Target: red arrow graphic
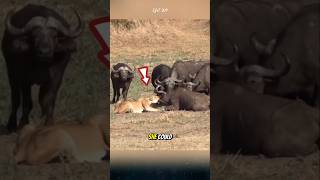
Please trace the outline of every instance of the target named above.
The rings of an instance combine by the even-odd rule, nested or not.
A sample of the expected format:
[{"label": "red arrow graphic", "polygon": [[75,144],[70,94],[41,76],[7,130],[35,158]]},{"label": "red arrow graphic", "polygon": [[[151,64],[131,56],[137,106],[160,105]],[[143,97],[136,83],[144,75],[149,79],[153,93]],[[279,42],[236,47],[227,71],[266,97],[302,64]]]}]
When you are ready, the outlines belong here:
[{"label": "red arrow graphic", "polygon": [[110,54],[109,43],[109,26],[110,18],[108,17],[100,17],[102,18],[98,18],[91,21],[89,25],[91,31],[98,41],[102,49],[98,54],[98,56],[100,60],[106,67],[110,68],[110,63],[108,57],[109,52]]},{"label": "red arrow graphic", "polygon": [[139,68],[138,69],[139,72],[141,77],[141,81],[146,85],[148,85],[148,84],[150,80],[150,78],[148,74],[148,66],[144,66]]}]

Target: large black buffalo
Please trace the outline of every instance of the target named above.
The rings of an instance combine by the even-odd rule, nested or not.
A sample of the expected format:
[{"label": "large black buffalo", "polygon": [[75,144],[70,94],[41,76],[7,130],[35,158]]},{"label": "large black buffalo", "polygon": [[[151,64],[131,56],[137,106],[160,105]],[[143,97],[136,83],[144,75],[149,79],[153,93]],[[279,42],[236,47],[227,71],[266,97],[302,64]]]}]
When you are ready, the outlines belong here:
[{"label": "large black buffalo", "polygon": [[127,98],[127,94],[131,83],[134,77],[134,71],[127,65],[123,63],[118,63],[111,68],[111,77],[113,88],[113,98],[112,102],[114,103],[118,101],[120,97],[120,91],[122,88],[122,95],[124,100],[128,99]]},{"label": "large black buffalo", "polygon": [[189,76],[193,79],[191,80],[193,81],[189,82],[184,83],[186,84],[188,89],[194,91],[198,92],[203,93],[209,94],[210,90],[210,63],[204,64],[197,74],[189,74]]},{"label": "large black buffalo", "polygon": [[280,78],[288,73],[290,69],[290,58],[286,54],[282,53],[279,61],[284,62],[284,66],[277,69],[268,68],[261,65],[256,64],[250,65],[245,65],[240,67],[239,63],[238,46],[234,44],[234,54],[231,58],[227,59],[225,58],[215,57],[211,60],[212,66],[212,77],[214,81],[224,81],[233,82],[251,89],[256,92],[262,93],[264,92],[265,82],[277,82]]},{"label": "large black buffalo", "polygon": [[213,112],[212,135],[212,147],[213,153],[226,153],[230,152],[234,153],[239,151],[244,154],[263,154],[269,157],[290,156],[297,156],[306,155],[317,150],[317,140],[319,144],[319,111],[309,106],[302,101],[297,101],[269,95],[264,95],[251,92],[240,86],[232,83],[224,82],[216,82],[212,89],[213,101],[215,108]]},{"label": "large black buffalo", "polygon": [[171,70],[171,68],[167,65],[161,64],[155,67],[154,68],[152,72],[151,81],[153,86],[156,88],[157,86],[155,81],[157,80],[162,81],[170,76]]},{"label": "large black buffalo", "polygon": [[171,78],[175,80],[186,81],[188,82],[192,80],[189,75],[190,74],[194,74],[198,73],[198,72],[204,64],[208,63],[210,61],[177,61],[173,64],[171,72],[170,77]]},{"label": "large black buffalo", "polygon": [[166,110],[170,111],[179,110],[198,111],[202,111],[209,110],[210,106],[210,96],[203,94],[205,93],[194,92],[182,87],[176,86],[172,89],[170,89],[166,92],[161,90],[156,89],[157,93],[157,94],[161,94],[160,97],[160,103],[162,103],[166,105]]},{"label": "large black buffalo", "polygon": [[192,76],[191,78],[190,74],[197,74],[203,65],[204,65],[210,61],[176,61],[173,65],[171,70],[170,77],[167,78],[161,81],[158,79],[156,79],[155,84],[157,88],[161,88],[167,92],[177,86],[184,86],[183,82],[191,82],[192,80]]},{"label": "large black buffalo", "polygon": [[[280,61],[282,51],[289,56],[292,62],[290,71],[278,81],[266,83],[265,89],[265,93],[275,95],[296,99],[297,97],[303,99],[309,104],[319,106],[320,104],[320,58],[319,51],[320,47],[319,43],[320,19],[319,5],[311,5],[304,8],[297,17],[293,19],[285,30],[279,35],[277,44],[275,48],[275,52],[265,60],[265,66],[269,67],[280,68],[284,66],[282,61]],[[255,37],[255,46],[261,46],[261,44],[258,37]]]},{"label": "large black buffalo", "polygon": [[28,118],[33,106],[31,94],[31,86],[35,84],[40,85],[39,101],[41,107],[42,113],[46,118],[46,124],[52,124],[56,97],[62,80],[65,69],[71,57],[71,53],[76,50],[76,45],[74,39],[79,36],[83,28],[81,19],[78,13],[75,12],[79,22],[74,26],[70,26],[68,22],[59,14],[55,11],[43,6],[30,4],[15,12],[10,10],[5,20],[5,30],[2,42],[2,50],[5,58],[11,90],[11,99],[12,107],[10,117],[7,125],[9,132],[17,130],[17,110],[22,103],[22,116],[19,125],[19,129],[29,122]]},{"label": "large black buffalo", "polygon": [[[263,57],[271,54],[276,43],[275,39],[281,32],[281,31],[287,27],[292,18],[296,17],[298,12],[307,4],[313,3],[317,1],[299,1],[285,0],[281,1],[273,0],[230,0],[220,4],[214,14],[214,19],[213,21],[214,25],[213,36],[216,37],[216,47],[213,54],[217,56],[226,58],[231,56],[233,53],[233,49],[232,44],[239,44],[240,65],[258,64]],[[264,48],[260,48],[257,52],[250,42],[251,36],[256,34],[263,44],[269,44]]]}]

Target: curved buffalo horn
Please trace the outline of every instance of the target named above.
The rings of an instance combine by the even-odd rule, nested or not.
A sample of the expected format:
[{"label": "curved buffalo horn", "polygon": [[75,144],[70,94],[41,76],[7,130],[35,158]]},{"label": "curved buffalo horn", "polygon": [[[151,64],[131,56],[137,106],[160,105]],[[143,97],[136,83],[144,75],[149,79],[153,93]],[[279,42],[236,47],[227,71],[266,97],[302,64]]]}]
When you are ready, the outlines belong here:
[{"label": "curved buffalo horn", "polygon": [[83,29],[83,24],[80,16],[78,12],[74,9],[73,10],[74,12],[77,17],[78,23],[75,27],[71,28],[67,27],[61,23],[61,22],[56,19],[52,17],[49,17],[48,19],[47,26],[56,28],[57,30],[61,32],[66,36],[70,38],[74,38],[78,37],[81,33]]},{"label": "curved buffalo horn", "polygon": [[154,82],[156,86],[158,86],[162,83],[159,81],[159,77],[157,78],[156,78]]},{"label": "curved buffalo horn", "polygon": [[196,86],[200,85],[200,81],[199,81],[194,82],[196,83],[192,82],[192,86]]},{"label": "curved buffalo horn", "polygon": [[130,73],[134,73],[135,69],[134,67],[130,69],[134,69],[132,70],[129,69],[131,68],[126,68]]},{"label": "curved buffalo horn", "polygon": [[76,9],[73,9],[74,12],[77,17],[78,21],[78,24],[74,29],[70,30],[70,34],[69,37],[73,37],[74,38],[79,36],[83,30],[83,23],[80,15]]},{"label": "curved buffalo horn", "polygon": [[178,79],[174,78],[173,80],[176,82],[181,83],[179,82],[183,82],[183,80]]},{"label": "curved buffalo horn", "polygon": [[114,66],[112,66],[111,69],[112,72],[116,73],[120,71],[121,69],[120,68],[117,70],[114,69]]},{"label": "curved buffalo horn", "polygon": [[196,75],[196,73],[192,74],[189,73],[189,77],[192,79],[195,79]]},{"label": "curved buffalo horn", "polygon": [[259,41],[256,37],[256,33],[253,33],[250,37],[250,41],[251,43],[259,54],[271,55],[274,52],[275,46],[277,43],[277,39],[275,38],[269,41],[267,45],[266,45]]},{"label": "curved buffalo horn", "polygon": [[158,89],[162,86],[161,85],[157,85],[157,87],[155,89],[156,93],[162,94],[166,94],[166,92],[162,90],[160,90]]},{"label": "curved buffalo horn", "polygon": [[157,92],[158,92],[160,87],[161,87],[161,85],[157,85],[155,89],[156,91]]},{"label": "curved buffalo horn", "polygon": [[277,43],[277,39],[275,38],[271,40],[268,44],[265,51],[266,54],[269,55],[273,54],[275,47]]},{"label": "curved buffalo horn", "polygon": [[13,14],[16,11],[12,10],[7,14],[5,22],[6,28],[10,34],[15,35],[22,35],[28,32],[34,28],[35,27],[37,27],[44,26],[45,22],[46,21],[44,17],[37,16],[32,18],[25,26],[21,28],[15,27],[15,26],[11,24],[11,18]]},{"label": "curved buffalo horn", "polygon": [[234,54],[231,58],[227,58],[215,57],[212,62],[213,64],[218,66],[218,65],[222,66],[226,66],[238,61],[239,57],[239,48],[237,44],[233,44],[233,48]]},{"label": "curved buffalo horn", "polygon": [[185,82],[182,84],[186,85],[197,86],[201,83],[198,81],[196,83],[192,82]]},{"label": "curved buffalo horn", "polygon": [[242,68],[241,67],[241,72],[251,73],[255,73],[263,77],[268,78],[278,78],[288,73],[290,69],[290,59],[286,54],[282,53],[281,54],[283,57],[285,62],[285,66],[282,69],[278,70],[274,70],[263,67],[259,65],[254,65],[246,66]]},{"label": "curved buffalo horn", "polygon": [[218,65],[222,66],[226,66],[234,62],[232,61],[234,60],[218,57],[214,57],[213,61],[211,62],[215,65],[218,66]]},{"label": "curved buffalo horn", "polygon": [[156,92],[159,94],[168,94],[164,91],[160,90]]},{"label": "curved buffalo horn", "polygon": [[52,17],[44,18],[46,17],[37,16],[32,18],[24,27],[20,28],[18,28],[11,24],[11,18],[15,11],[13,10],[8,13],[8,14],[5,21],[6,27],[6,28],[10,34],[17,35],[22,35],[28,32],[34,28],[34,27],[47,26],[56,28],[57,30],[61,32],[66,36],[72,38],[78,37],[81,33],[83,29],[82,24],[83,24],[80,16],[78,12],[75,9],[74,11],[78,19],[78,25],[74,28],[68,28],[64,26],[61,22],[56,19]]},{"label": "curved buffalo horn", "polygon": [[161,80],[160,82],[158,77],[155,81],[155,83],[156,85],[161,84],[162,84]]}]

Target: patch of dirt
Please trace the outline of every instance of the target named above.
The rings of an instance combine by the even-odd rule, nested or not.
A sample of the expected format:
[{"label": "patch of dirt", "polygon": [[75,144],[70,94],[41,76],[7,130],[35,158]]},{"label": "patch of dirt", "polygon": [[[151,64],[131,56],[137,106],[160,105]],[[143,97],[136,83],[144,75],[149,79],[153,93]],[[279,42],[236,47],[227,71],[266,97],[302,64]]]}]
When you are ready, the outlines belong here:
[{"label": "patch of dirt", "polygon": [[[110,127],[111,147],[112,150],[181,150],[209,150],[210,144],[210,111],[200,112],[176,111],[174,112],[148,112],[140,114],[133,114],[129,113],[125,114],[116,114],[112,115]],[[148,133],[155,133],[174,134],[174,139],[167,141],[162,141],[158,140],[154,141],[148,140]]]},{"label": "patch of dirt", "polygon": [[319,180],[320,174],[320,152],[317,152],[305,157],[287,158],[267,158],[263,156],[254,156],[232,155],[220,155],[213,158],[215,159],[211,161],[211,170],[212,174],[211,175],[213,179],[226,180],[271,180],[269,179],[276,180]]}]

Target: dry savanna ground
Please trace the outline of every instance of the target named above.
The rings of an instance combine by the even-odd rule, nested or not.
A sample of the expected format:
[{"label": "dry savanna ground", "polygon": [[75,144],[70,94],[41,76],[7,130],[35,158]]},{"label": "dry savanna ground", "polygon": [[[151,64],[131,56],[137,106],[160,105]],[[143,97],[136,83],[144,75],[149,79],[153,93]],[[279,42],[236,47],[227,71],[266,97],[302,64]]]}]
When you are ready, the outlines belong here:
[{"label": "dry savanna ground", "polygon": [[[7,13],[14,8],[19,8],[28,3],[33,3],[45,5],[58,10],[71,23],[76,22],[74,14],[70,11],[70,7],[74,7],[80,14],[84,21],[85,27],[84,31],[81,36],[77,39],[78,45],[78,52],[73,54],[72,58],[65,72],[63,82],[60,89],[55,108],[55,114],[56,120],[61,122],[68,121],[81,121],[85,120],[107,110],[107,93],[105,82],[106,82],[107,74],[104,66],[98,61],[97,57],[100,47],[92,34],[89,30],[88,25],[90,21],[98,17],[104,16],[108,7],[108,2],[101,0],[70,0],[66,1],[58,0],[2,0],[0,3],[0,39],[2,39],[4,28],[4,19]],[[107,167],[107,163],[54,163],[37,166],[23,165],[16,165],[13,159],[13,149],[16,140],[17,134],[6,135],[6,130],[4,127],[7,122],[10,111],[10,90],[7,75],[6,64],[0,50],[0,180],[64,180],[89,180],[106,179],[108,175]],[[34,87],[33,99],[34,101],[34,108],[30,116],[31,122],[36,124],[44,121],[40,117],[39,106],[37,100],[38,87]]]},{"label": "dry savanna ground", "polygon": [[[161,64],[166,64],[171,66],[176,60],[199,59],[209,59],[210,52],[209,47],[210,42],[209,35],[209,20],[111,20],[111,64],[115,64],[121,62],[126,63],[135,68],[142,66],[148,66],[150,76],[154,66]],[[111,106],[111,135],[110,133],[112,150],[208,150],[210,141],[209,137],[210,133],[209,123],[210,119],[209,111],[205,112],[188,112],[184,111],[168,112],[150,112],[139,114],[113,114],[113,106]],[[143,85],[137,71],[128,93],[129,99],[136,99],[139,97],[149,96],[153,94],[153,87],[151,83],[147,86]],[[152,141],[148,140],[148,133],[158,133],[173,134],[174,138],[170,141]]]}]

